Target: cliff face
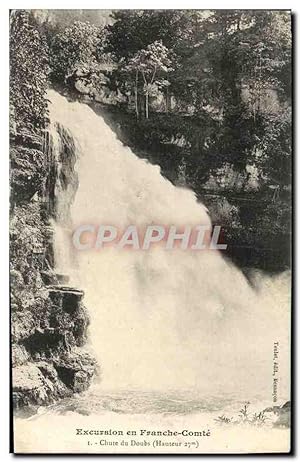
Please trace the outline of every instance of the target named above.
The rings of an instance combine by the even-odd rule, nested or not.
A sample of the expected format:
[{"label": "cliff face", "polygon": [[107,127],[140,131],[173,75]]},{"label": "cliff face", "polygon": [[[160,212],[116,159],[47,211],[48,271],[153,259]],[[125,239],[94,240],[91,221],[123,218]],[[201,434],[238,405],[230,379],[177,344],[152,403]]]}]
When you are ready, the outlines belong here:
[{"label": "cliff face", "polygon": [[[54,230],[51,223],[58,221],[67,226],[69,208],[77,186],[77,180],[74,169],[76,159],[73,138],[61,127],[57,127],[56,133],[59,139],[59,150],[50,133],[38,134],[28,131],[22,134],[15,131],[11,133],[11,223],[10,234],[12,349],[13,383],[13,401],[16,408],[31,405],[41,405],[86,389],[89,385],[96,369],[95,361],[84,349],[89,321],[87,311],[82,301],[83,291],[68,286],[68,275],[56,273],[54,253]],[[62,194],[66,200],[59,201],[58,197]]]}]

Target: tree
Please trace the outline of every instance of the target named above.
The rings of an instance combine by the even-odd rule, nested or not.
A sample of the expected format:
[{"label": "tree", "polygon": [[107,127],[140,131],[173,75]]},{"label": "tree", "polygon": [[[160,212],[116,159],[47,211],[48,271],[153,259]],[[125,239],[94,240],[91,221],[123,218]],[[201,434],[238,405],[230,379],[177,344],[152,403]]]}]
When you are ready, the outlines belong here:
[{"label": "tree", "polygon": [[[136,75],[136,70],[132,66],[126,67],[132,58],[142,50],[146,50],[148,46],[156,42],[161,42],[169,51],[172,58],[176,56],[176,50],[186,49],[185,44],[191,34],[191,28],[189,27],[191,12],[182,10],[121,10],[112,13],[112,18],[113,24],[106,26],[107,36],[107,41],[106,50],[112,54],[119,65],[119,71],[115,72],[115,77],[119,84],[119,88],[126,93],[128,86],[124,80],[124,76],[130,76],[130,86],[135,88],[135,98],[136,112],[141,112],[138,102],[139,93],[143,93],[143,87]],[[166,106],[169,107],[169,81],[165,81],[161,79],[159,87],[166,99]],[[158,90],[157,84],[152,90]],[[149,99],[150,92],[147,97]]]},{"label": "tree", "polygon": [[78,76],[84,76],[97,77],[101,80],[102,78],[98,63],[98,50],[103,39],[102,28],[83,22],[75,21],[71,26],[56,34],[51,42],[50,53],[51,76],[54,81],[60,81],[65,83],[70,82]]},{"label": "tree", "polygon": [[182,10],[119,10],[112,13],[112,24],[106,26],[107,34],[107,50],[113,53],[118,61],[124,59],[126,63],[140,50],[145,49],[147,46],[156,41],[161,41],[170,51],[176,48],[180,48],[181,44],[187,37],[190,33],[189,25],[191,12]]},{"label": "tree", "polygon": [[169,84],[162,76],[173,70],[171,66],[172,62],[169,50],[159,41],[155,41],[155,42],[147,46],[146,49],[139,50],[129,61],[124,70],[130,73],[133,72],[135,77],[134,83],[135,93],[135,108],[137,117],[139,116],[138,105],[138,97],[139,75],[141,75],[143,84],[143,91],[145,95],[145,115],[147,120],[149,117],[149,96],[154,89],[155,85],[161,86]]}]

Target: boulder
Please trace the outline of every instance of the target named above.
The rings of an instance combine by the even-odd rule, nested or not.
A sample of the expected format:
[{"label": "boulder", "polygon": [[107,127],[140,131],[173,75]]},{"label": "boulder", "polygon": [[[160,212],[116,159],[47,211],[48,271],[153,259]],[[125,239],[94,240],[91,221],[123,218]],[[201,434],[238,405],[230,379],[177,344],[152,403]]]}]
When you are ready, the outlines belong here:
[{"label": "boulder", "polygon": [[96,366],[96,362],[87,353],[83,352],[73,352],[64,358],[58,361],[54,361],[54,366],[58,372],[58,376],[65,385],[73,390],[73,392],[80,392],[85,390],[88,388],[95,373]]}]

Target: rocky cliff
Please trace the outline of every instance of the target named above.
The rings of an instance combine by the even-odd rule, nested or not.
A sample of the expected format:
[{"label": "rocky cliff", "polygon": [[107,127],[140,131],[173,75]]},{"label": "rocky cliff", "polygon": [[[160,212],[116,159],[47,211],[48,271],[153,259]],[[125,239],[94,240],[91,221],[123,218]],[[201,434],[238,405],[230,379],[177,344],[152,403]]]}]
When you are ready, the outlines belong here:
[{"label": "rocky cliff", "polygon": [[[58,399],[86,389],[89,385],[95,372],[96,362],[84,348],[89,320],[87,312],[82,300],[84,295],[80,289],[68,286],[68,274],[57,274],[54,253],[54,231],[52,222],[68,222],[68,211],[77,186],[77,179],[73,169],[76,161],[73,138],[61,127],[57,127],[56,135],[59,139],[59,150],[54,143],[53,136],[47,131],[39,132],[17,129],[11,131],[11,217],[10,238],[12,350],[12,372],[13,402],[16,409],[25,406],[46,404]],[[58,201],[59,194],[64,194],[66,200]]]}]

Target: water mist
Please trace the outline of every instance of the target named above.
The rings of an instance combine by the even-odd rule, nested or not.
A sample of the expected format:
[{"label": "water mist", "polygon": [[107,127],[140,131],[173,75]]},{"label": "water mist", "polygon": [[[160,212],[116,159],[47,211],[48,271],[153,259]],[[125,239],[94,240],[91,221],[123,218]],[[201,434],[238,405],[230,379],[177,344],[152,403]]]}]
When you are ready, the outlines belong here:
[{"label": "water mist", "polygon": [[[102,370],[102,386],[149,389],[184,389],[193,388],[205,392],[238,391],[246,397],[259,391],[271,395],[273,343],[280,342],[281,376],[287,379],[280,384],[280,393],[284,398],[289,386],[288,370],[289,274],[284,274],[271,278],[258,273],[256,288],[252,288],[239,270],[229,263],[216,251],[193,252],[179,249],[168,251],[157,246],[145,251],[108,248],[76,253],[77,269],[72,262],[67,263],[64,249],[68,247],[58,224],[56,236],[57,265],[75,277],[74,282],[85,290],[84,301],[91,315],[90,342]],[[79,184],[71,209],[73,228],[83,223],[109,224],[123,229],[131,224],[142,227],[152,224],[185,226],[211,225],[207,209],[197,201],[193,192],[173,185],[160,174],[160,168],[136,157],[130,149],[122,144],[108,125],[86,105],[78,102],[71,102],[54,91],[49,91],[50,117],[53,128],[57,122],[71,133],[78,143],[77,168]]]}]

